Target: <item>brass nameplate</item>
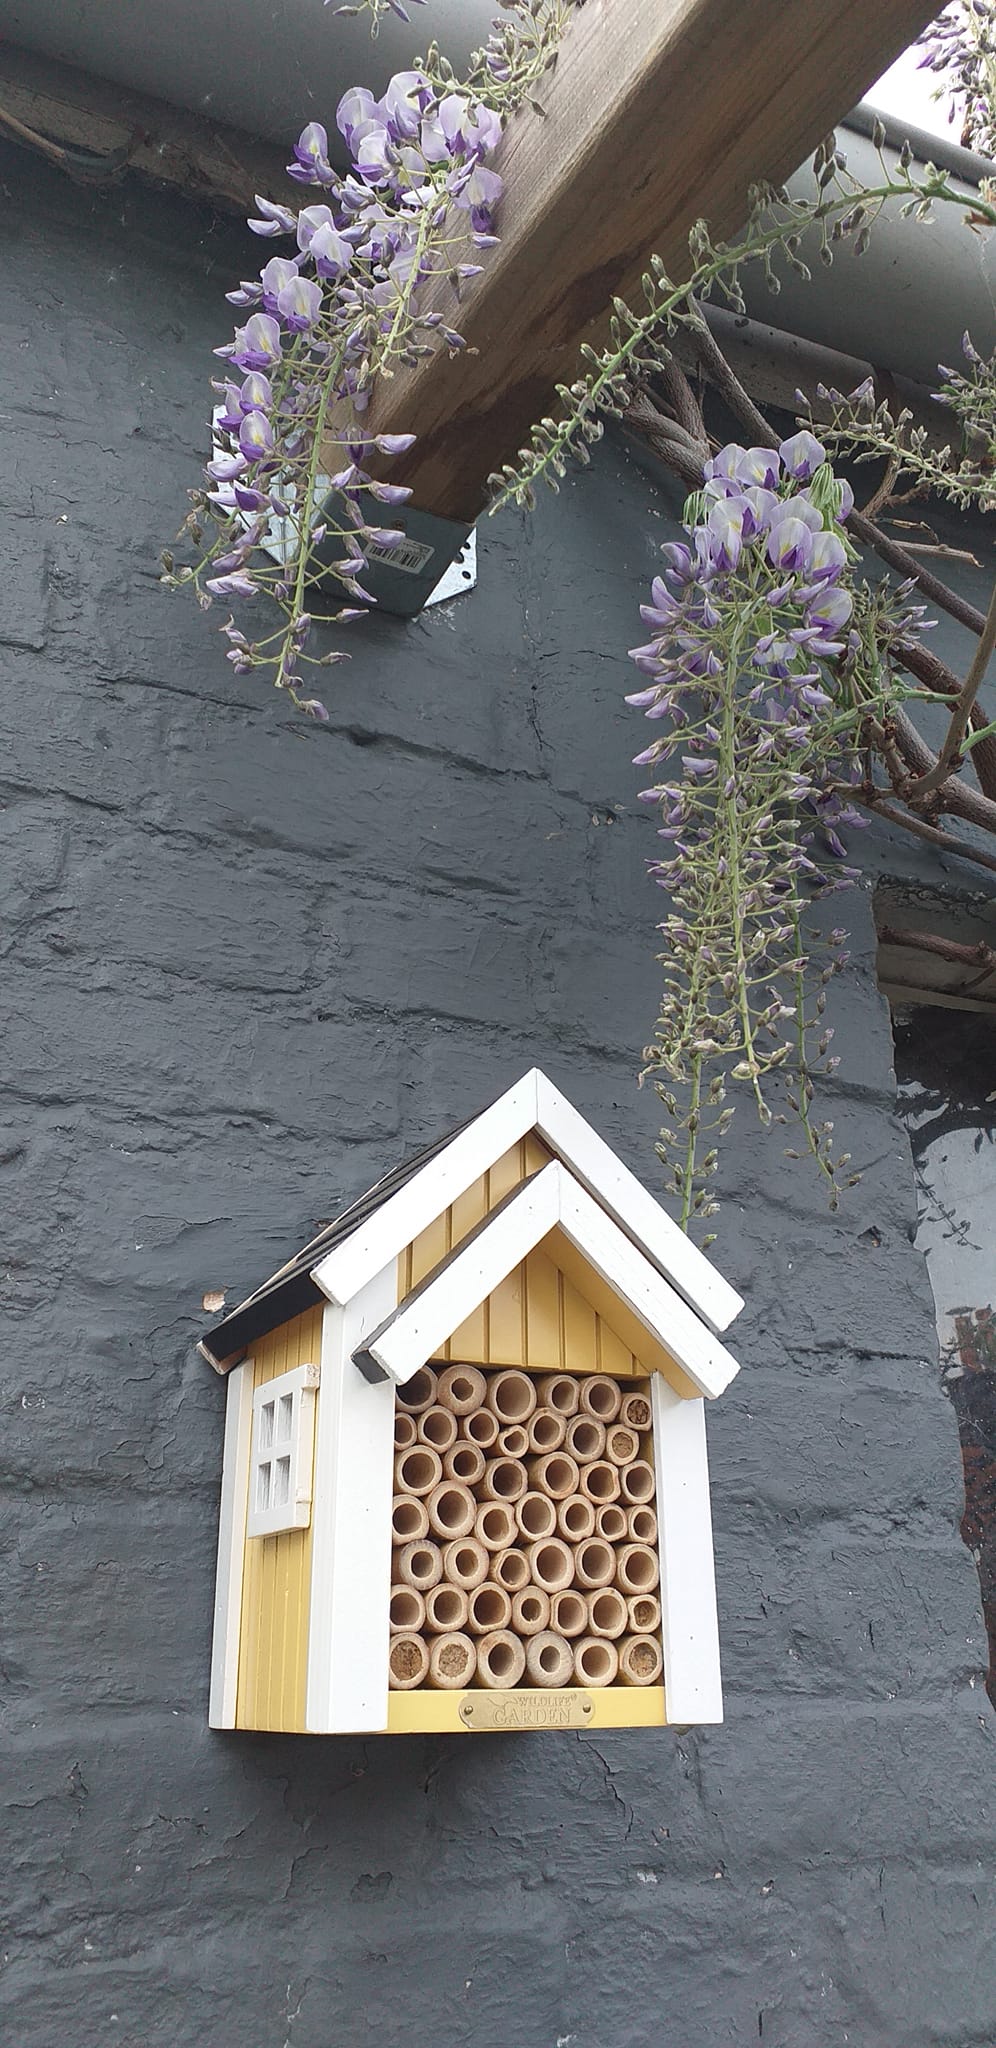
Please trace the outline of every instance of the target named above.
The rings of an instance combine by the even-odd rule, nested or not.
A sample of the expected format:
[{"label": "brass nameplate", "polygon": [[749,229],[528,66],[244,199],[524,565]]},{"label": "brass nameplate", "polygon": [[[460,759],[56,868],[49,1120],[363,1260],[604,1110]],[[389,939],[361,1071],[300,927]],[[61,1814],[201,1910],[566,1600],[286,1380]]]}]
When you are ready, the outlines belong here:
[{"label": "brass nameplate", "polygon": [[593,1714],[593,1702],[588,1692],[578,1689],[540,1689],[525,1688],[512,1690],[484,1690],[465,1695],[459,1707],[460,1720],[469,1731],[486,1731],[574,1728],[589,1725]]}]

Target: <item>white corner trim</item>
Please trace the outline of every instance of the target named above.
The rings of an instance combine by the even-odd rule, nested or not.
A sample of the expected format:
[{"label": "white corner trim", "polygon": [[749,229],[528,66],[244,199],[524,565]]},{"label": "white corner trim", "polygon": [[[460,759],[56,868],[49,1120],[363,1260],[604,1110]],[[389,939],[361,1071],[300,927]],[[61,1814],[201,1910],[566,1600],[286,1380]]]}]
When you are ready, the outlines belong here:
[{"label": "white corner trim", "polygon": [[662,1638],[667,1724],[682,1725],[723,1722],[723,1707],[704,1400],[679,1398],[659,1373],[653,1375],[651,1386],[661,1578]]},{"label": "white corner trim", "polygon": [[209,1726],[216,1728],[234,1728],[236,1717],[245,1536],[247,1515],[253,1396],[253,1361],[249,1358],[228,1374],[209,1702]]}]

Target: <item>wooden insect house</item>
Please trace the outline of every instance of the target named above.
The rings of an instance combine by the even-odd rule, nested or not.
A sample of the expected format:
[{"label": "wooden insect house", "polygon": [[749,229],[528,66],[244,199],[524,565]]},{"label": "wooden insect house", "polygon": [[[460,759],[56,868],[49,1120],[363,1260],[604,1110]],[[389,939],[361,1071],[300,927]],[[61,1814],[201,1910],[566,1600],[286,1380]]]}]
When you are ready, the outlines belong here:
[{"label": "wooden insect house", "polygon": [[738,1369],[718,1337],[742,1301],[547,1078],[535,1069],[477,1117],[377,1184],[216,1328],[202,1352],[228,1382],[210,1714],[213,1727],[324,1733],[666,1725],[721,1721],[722,1706],[704,1410]]}]

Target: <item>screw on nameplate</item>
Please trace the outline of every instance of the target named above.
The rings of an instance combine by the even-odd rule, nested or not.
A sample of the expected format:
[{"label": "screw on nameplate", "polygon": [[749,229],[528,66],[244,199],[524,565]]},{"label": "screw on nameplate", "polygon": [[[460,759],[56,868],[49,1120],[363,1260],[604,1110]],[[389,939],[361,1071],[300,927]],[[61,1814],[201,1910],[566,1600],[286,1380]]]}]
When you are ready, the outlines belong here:
[{"label": "screw on nameplate", "polygon": [[464,1697],[459,1708],[460,1719],[469,1731],[525,1730],[582,1727],[590,1723],[595,1708],[590,1696],[582,1690],[525,1689],[508,1691],[492,1690]]}]

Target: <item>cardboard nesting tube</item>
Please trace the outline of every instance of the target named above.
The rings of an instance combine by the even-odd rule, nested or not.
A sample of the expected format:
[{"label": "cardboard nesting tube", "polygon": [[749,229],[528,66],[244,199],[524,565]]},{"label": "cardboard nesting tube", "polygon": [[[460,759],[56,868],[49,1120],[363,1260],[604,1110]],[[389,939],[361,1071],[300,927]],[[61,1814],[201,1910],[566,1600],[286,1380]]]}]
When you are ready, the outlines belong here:
[{"label": "cardboard nesting tube", "polygon": [[619,1413],[620,1422],[627,1427],[641,1433],[649,1429],[651,1425],[652,1413],[649,1395],[642,1393],[627,1393],[623,1397]]},{"label": "cardboard nesting tube", "polygon": [[498,1552],[505,1551],[515,1543],[517,1534],[515,1516],[510,1506],[505,1501],[486,1501],[477,1508],[474,1526],[474,1532],[477,1540],[487,1551]]},{"label": "cardboard nesting tube", "polygon": [[404,1632],[392,1636],[389,1651],[389,1685],[391,1689],[406,1690],[420,1686],[424,1683],[429,1667],[429,1655],[427,1647],[419,1635],[411,1632]]},{"label": "cardboard nesting tube", "polygon": [[517,1549],[512,1548],[492,1555],[491,1560],[491,1574],[495,1581],[503,1586],[508,1593],[514,1594],[524,1589],[529,1584],[529,1569],[528,1560],[524,1552]]},{"label": "cardboard nesting tube", "polygon": [[605,1457],[611,1462],[618,1465],[628,1465],[638,1457],[639,1449],[639,1433],[617,1423],[609,1426],[605,1433]]},{"label": "cardboard nesting tube", "polygon": [[436,1400],[437,1378],[432,1368],[426,1365],[418,1369],[408,1381],[398,1386],[396,1393],[397,1405],[411,1413],[418,1413],[431,1405]]},{"label": "cardboard nesting tube", "polygon": [[590,1414],[582,1413],[572,1418],[566,1429],[565,1449],[580,1464],[589,1463],[603,1456],[606,1437],[605,1426]]},{"label": "cardboard nesting tube", "polygon": [[417,1632],[423,1627],[425,1619],[425,1601],[421,1592],[406,1584],[393,1584],[390,1590],[389,1619],[391,1632]]},{"label": "cardboard nesting tube", "polygon": [[627,1603],[628,1611],[628,1624],[630,1632],[636,1635],[653,1635],[661,1629],[661,1607],[659,1598],[653,1592],[630,1597]]},{"label": "cardboard nesting tube", "polygon": [[620,1410],[622,1399],[622,1391],[616,1380],[603,1372],[583,1377],[579,1389],[579,1401],[581,1410],[605,1424],[614,1421]]},{"label": "cardboard nesting tube", "polygon": [[660,1681],[663,1661],[661,1643],[648,1635],[627,1636],[619,1648],[619,1677],[624,1684],[642,1686],[654,1684]]},{"label": "cardboard nesting tube", "polygon": [[468,1596],[463,1589],[444,1581],[430,1590],[425,1599],[425,1628],[433,1634],[442,1634],[456,1632],[464,1628],[467,1616]]},{"label": "cardboard nesting tube", "polygon": [[597,1589],[611,1584],[616,1573],[616,1557],[611,1545],[597,1536],[580,1543],[574,1553],[574,1575],[579,1585],[587,1590]]},{"label": "cardboard nesting tube", "polygon": [[530,1460],[527,1467],[530,1487],[546,1494],[554,1500],[560,1500],[577,1492],[579,1485],[579,1471],[576,1461],[564,1451],[554,1451]]},{"label": "cardboard nesting tube", "polygon": [[438,1545],[424,1539],[418,1539],[405,1545],[398,1554],[396,1568],[398,1579],[423,1594],[439,1582],[443,1572],[443,1561]]},{"label": "cardboard nesting tube", "polygon": [[398,1492],[425,1497],[438,1485],[442,1475],[442,1466],[440,1456],[430,1445],[417,1444],[407,1451],[399,1452],[395,1458],[395,1484]]},{"label": "cardboard nesting tube", "polygon": [[539,1407],[533,1414],[528,1423],[528,1440],[530,1452],[547,1453],[560,1448],[564,1440],[566,1428],[566,1417],[549,1407]]},{"label": "cardboard nesting tube", "polygon": [[574,1669],[575,1683],[581,1687],[600,1688],[612,1684],[618,1674],[619,1664],[619,1655],[612,1641],[598,1637],[585,1637],[576,1643],[574,1650]]},{"label": "cardboard nesting tube", "polygon": [[628,1510],[628,1532],[630,1540],[655,1545],[658,1538],[658,1525],[656,1511],[650,1506],[639,1506]]},{"label": "cardboard nesting tube", "polygon": [[600,1537],[613,1544],[623,1541],[628,1534],[628,1517],[626,1511],[619,1502],[607,1504],[598,1509],[595,1519],[595,1526]]},{"label": "cardboard nesting tube", "polygon": [[489,1569],[489,1554],[483,1545],[474,1537],[468,1536],[449,1542],[442,1552],[442,1570],[447,1582],[468,1592],[485,1580]]},{"label": "cardboard nesting tube", "polygon": [[575,1558],[570,1548],[559,1538],[549,1537],[528,1545],[528,1556],[532,1581],[548,1593],[553,1594],[562,1591],[571,1586],[575,1575]]},{"label": "cardboard nesting tube", "polygon": [[573,1494],[560,1501],[557,1508],[557,1524],[559,1533],[569,1542],[576,1543],[592,1535],[595,1528],[595,1508],[585,1495]]},{"label": "cardboard nesting tube", "polygon": [[597,1460],[582,1467],[580,1474],[580,1485],[583,1492],[599,1507],[618,1498],[620,1491],[620,1468],[604,1460]]},{"label": "cardboard nesting tube", "polygon": [[436,1397],[439,1404],[459,1417],[469,1414],[481,1408],[485,1400],[486,1384],[484,1374],[473,1365],[451,1364],[443,1369],[438,1375]]},{"label": "cardboard nesting tube", "polygon": [[408,1494],[395,1496],[392,1505],[392,1538],[395,1544],[404,1544],[427,1536],[429,1527],[428,1514],[424,1500]]},{"label": "cardboard nesting tube", "polygon": [[497,1441],[497,1449],[503,1456],[519,1459],[524,1459],[529,1449],[529,1438],[527,1428],[517,1423],[506,1426],[499,1430]]},{"label": "cardboard nesting tube", "polygon": [[538,1403],[535,1384],[527,1374],[516,1369],[509,1369],[492,1375],[487,1386],[486,1404],[497,1417],[500,1425],[526,1422]]},{"label": "cardboard nesting tube", "polygon": [[660,1575],[657,1554],[648,1544],[627,1544],[616,1553],[615,1583],[627,1596],[653,1592],[658,1585]]},{"label": "cardboard nesting tube", "polygon": [[484,1635],[507,1629],[511,1616],[511,1600],[506,1590],[494,1581],[486,1580],[468,1594],[467,1629],[475,1635]]},{"label": "cardboard nesting tube", "polygon": [[449,1410],[437,1404],[422,1411],[418,1418],[417,1433],[420,1440],[429,1445],[441,1454],[449,1450],[456,1440],[458,1429],[457,1417]]},{"label": "cardboard nesting tube", "polygon": [[470,1490],[457,1482],[444,1479],[429,1495],[426,1502],[431,1530],[444,1541],[450,1541],[468,1534],[473,1530],[477,1513],[477,1504]]},{"label": "cardboard nesting tube", "polygon": [[569,1589],[553,1596],[551,1602],[550,1615],[553,1631],[566,1638],[575,1638],[585,1633],[588,1625],[586,1600],[583,1594],[573,1589]]},{"label": "cardboard nesting tube", "polygon": [[450,1632],[436,1637],[431,1646],[428,1659],[428,1684],[435,1689],[462,1690],[469,1686],[472,1680],[476,1663],[475,1645],[469,1636],[460,1632]]},{"label": "cardboard nesting tube", "polygon": [[406,1411],[400,1410],[395,1413],[394,1426],[394,1444],[396,1450],[401,1451],[411,1448],[417,1439],[417,1425],[415,1417]]},{"label": "cardboard nesting tube", "polygon": [[528,1490],[515,1505],[515,1521],[518,1529],[525,1539],[534,1542],[554,1534],[557,1527],[557,1512],[555,1504],[546,1494]]},{"label": "cardboard nesting tube", "polygon": [[521,1460],[504,1457],[499,1457],[489,1462],[477,1489],[480,1498],[514,1502],[527,1490],[527,1470]]},{"label": "cardboard nesting tube", "polygon": [[626,1466],[619,1468],[620,1476],[620,1485],[623,1497],[630,1505],[646,1505],[654,1500],[656,1492],[656,1483],[653,1468],[647,1461],[638,1459]]},{"label": "cardboard nesting tube", "polygon": [[621,1637],[626,1631],[628,1623],[628,1613],[626,1601],[618,1590],[612,1587],[604,1587],[589,1593],[587,1597],[588,1625],[591,1634],[596,1637],[614,1639]]},{"label": "cardboard nesting tube", "polygon": [[548,1628],[550,1616],[551,1604],[548,1594],[540,1587],[528,1586],[514,1593],[511,1605],[511,1627],[521,1637],[526,1638],[535,1635]]},{"label": "cardboard nesting tube", "polygon": [[461,1435],[474,1443],[483,1451],[488,1451],[496,1442],[499,1426],[497,1418],[489,1409],[482,1408],[459,1418]]},{"label": "cardboard nesting tube", "polygon": [[574,1659],[570,1645],[563,1637],[550,1630],[545,1630],[526,1641],[525,1660],[527,1676],[533,1685],[538,1687],[561,1688],[570,1683],[573,1675]]},{"label": "cardboard nesting tube", "polygon": [[480,1639],[477,1645],[477,1671],[480,1684],[487,1689],[503,1689],[515,1687],[522,1678],[525,1668],[525,1648],[517,1637],[507,1630],[498,1630]]},{"label": "cardboard nesting tube", "polygon": [[476,1444],[466,1441],[458,1441],[454,1446],[443,1454],[443,1472],[445,1477],[471,1488],[479,1484],[485,1469],[485,1455]]},{"label": "cardboard nesting tube", "polygon": [[573,1415],[577,1410],[579,1399],[579,1385],[575,1376],[563,1373],[553,1373],[541,1376],[537,1383],[538,1396],[542,1404],[566,1417]]}]

